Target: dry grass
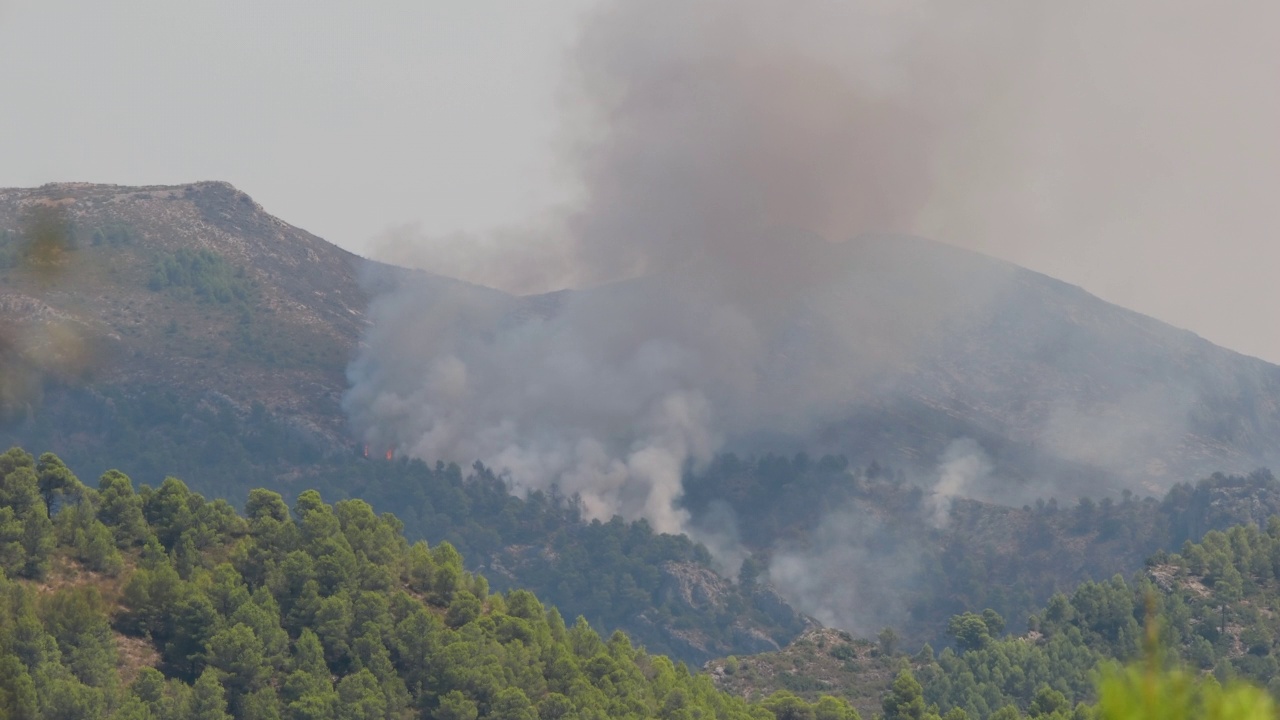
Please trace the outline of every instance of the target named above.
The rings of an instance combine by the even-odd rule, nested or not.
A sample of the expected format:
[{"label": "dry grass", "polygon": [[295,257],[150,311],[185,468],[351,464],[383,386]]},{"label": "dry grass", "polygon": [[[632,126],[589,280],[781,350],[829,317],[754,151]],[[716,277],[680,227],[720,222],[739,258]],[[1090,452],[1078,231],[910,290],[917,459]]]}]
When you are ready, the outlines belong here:
[{"label": "dry grass", "polygon": [[77,587],[90,586],[96,588],[105,602],[113,608],[119,607],[119,603],[124,587],[127,583],[133,568],[132,558],[126,558],[125,566],[122,571],[114,576],[89,570],[63,552],[59,552],[52,558],[50,570],[42,580],[32,584],[40,595],[49,594],[67,587]]},{"label": "dry grass", "polygon": [[159,652],[147,638],[134,637],[115,632],[114,634],[116,644],[119,664],[119,672],[121,680],[126,685],[133,682],[144,667],[156,667],[160,658]]},{"label": "dry grass", "polygon": [[760,700],[778,690],[789,690],[811,702],[825,694],[845,697],[866,718],[875,717],[880,708],[880,698],[896,675],[895,659],[881,654],[874,643],[854,638],[845,632],[829,628],[812,628],[780,651],[740,657],[736,671],[729,672],[729,662],[725,659],[712,660],[703,667],[718,688],[751,700]]},{"label": "dry grass", "polygon": [[[29,583],[41,596],[49,595],[65,589],[79,587],[93,587],[97,590],[114,617],[124,610],[121,601],[123,591],[135,566],[136,558],[126,555],[124,569],[114,576],[89,570],[61,551],[52,560],[50,569],[43,580]],[[120,677],[125,684],[131,683],[143,667],[156,667],[160,659],[159,652],[148,638],[130,636],[114,631]]]}]

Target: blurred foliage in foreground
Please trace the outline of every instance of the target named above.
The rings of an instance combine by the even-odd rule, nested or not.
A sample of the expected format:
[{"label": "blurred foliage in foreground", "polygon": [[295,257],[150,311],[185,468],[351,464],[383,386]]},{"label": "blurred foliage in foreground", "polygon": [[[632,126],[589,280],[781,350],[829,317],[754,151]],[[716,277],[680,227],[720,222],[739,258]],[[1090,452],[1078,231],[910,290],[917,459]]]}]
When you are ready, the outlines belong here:
[{"label": "blurred foliage in foreground", "polygon": [[1193,674],[1184,670],[1161,671],[1138,665],[1123,668],[1112,666],[1103,671],[1099,689],[1098,720],[1271,720],[1277,717],[1275,703],[1263,689],[1244,683],[1233,683],[1224,688],[1212,675]]}]

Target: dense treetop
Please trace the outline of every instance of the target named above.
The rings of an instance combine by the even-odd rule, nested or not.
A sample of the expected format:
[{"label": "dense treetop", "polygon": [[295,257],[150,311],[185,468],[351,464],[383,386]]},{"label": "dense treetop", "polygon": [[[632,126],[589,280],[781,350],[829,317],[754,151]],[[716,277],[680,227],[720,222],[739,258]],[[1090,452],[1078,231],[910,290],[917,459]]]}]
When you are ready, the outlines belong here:
[{"label": "dense treetop", "polygon": [[135,491],[128,477],[112,470],[93,489],[84,485],[51,453],[37,459],[16,448],[0,458],[0,718],[399,718],[569,720],[592,718],[856,718],[846,702],[828,698],[814,705],[784,693],[754,705],[716,690],[708,678],[690,673],[686,666],[635,647],[622,632],[603,639],[581,618],[570,625],[527,590],[492,595],[484,578],[464,571],[461,555],[449,544],[408,543],[399,520],[355,499],[327,505],[315,491],[301,492],[291,509],[276,492],[252,490],[241,515],[224,500],[207,500],[175,479]]},{"label": "dense treetop", "polygon": [[[0,718],[528,718],[756,718],[762,720],[832,720],[858,717],[848,699],[779,690],[752,703],[717,690],[710,677],[637,647],[620,631],[604,639],[582,618],[571,624],[525,589],[492,594],[485,578],[469,573],[451,543],[408,543],[400,520],[354,498],[327,505],[316,491],[300,492],[292,507],[274,491],[252,490],[241,514],[223,499],[208,500],[175,479],[135,491],[129,478],[115,470],[103,474],[96,489],[84,485],[53,453],[35,457],[15,448],[0,456]],[[948,624],[953,647],[902,655],[890,633],[880,637],[879,650],[899,670],[878,701],[884,720],[977,718],[1069,720],[1134,717],[1137,670],[1108,669],[1099,694],[1096,671],[1111,662],[1142,662],[1143,625],[1167,650],[1150,663],[1178,662],[1191,672],[1153,675],[1202,707],[1266,708],[1265,699],[1250,690],[1218,688],[1244,678],[1278,691],[1275,650],[1280,625],[1280,518],[1263,529],[1253,524],[1208,533],[1200,544],[1186,542],[1179,554],[1159,553],[1135,579],[1083,584],[1070,595],[1058,594],[1028,621],[1029,633],[1010,636],[996,611],[961,613]],[[853,663],[860,657],[834,646],[829,654]]]}]

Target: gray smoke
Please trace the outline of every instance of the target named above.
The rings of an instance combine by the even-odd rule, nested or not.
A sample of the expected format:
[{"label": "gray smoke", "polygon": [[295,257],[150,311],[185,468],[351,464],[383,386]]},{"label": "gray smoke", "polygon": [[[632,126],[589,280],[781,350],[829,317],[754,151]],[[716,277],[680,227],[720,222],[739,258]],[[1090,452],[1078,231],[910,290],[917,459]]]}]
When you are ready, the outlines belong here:
[{"label": "gray smoke", "polygon": [[[583,195],[597,201],[652,177],[689,204],[718,199],[724,208],[759,205],[837,240],[870,227],[907,231],[988,253],[1081,285],[1111,301],[1146,312],[1273,361],[1280,359],[1280,339],[1259,329],[1270,321],[1256,288],[1267,286],[1276,259],[1268,241],[1280,226],[1280,209],[1267,190],[1280,184],[1280,92],[1273,81],[1280,69],[1271,29],[1280,23],[1280,5],[1232,0],[1225,5],[1194,0],[1082,0],[1070,3],[1020,3],[1009,0],[872,0],[787,2],[693,0],[684,4],[607,2],[588,26],[576,66],[588,79],[564,93],[579,101],[566,145],[568,172],[580,178]],[[595,278],[577,237],[561,231],[565,213],[554,213],[531,235],[525,227],[507,233],[509,242],[471,242],[472,237],[426,238],[395,248],[394,257],[441,273],[522,292],[581,284]],[[608,168],[627,155],[613,150],[651,146],[644,163],[602,185],[591,169]],[[647,235],[642,247],[602,261],[609,268],[652,254]],[[639,217],[638,229],[683,221],[678,214]],[[641,191],[632,205],[637,216],[658,196]]]},{"label": "gray smoke", "polygon": [[580,189],[580,201],[527,225],[481,237],[469,234],[417,239],[411,226],[391,232],[375,247],[378,257],[521,293],[579,287],[676,268],[709,266],[722,283],[772,292],[811,284],[822,263],[816,244],[797,241],[804,234],[838,243],[863,232],[918,230],[943,199],[964,193],[964,177],[945,187],[936,182],[949,157],[963,148],[996,100],[1010,89],[1025,66],[1009,59],[1034,54],[1037,13],[1016,2],[996,1],[979,10],[959,10],[937,0],[887,1],[800,0],[783,6],[763,0],[661,0],[646,3],[610,0],[588,17],[571,65],[564,101],[567,136],[561,145]]},{"label": "gray smoke", "polygon": [[[563,492],[580,494],[591,517],[646,517],[661,531],[682,531],[688,520],[678,506],[684,469],[710,458],[728,434],[809,421],[862,390],[857,385],[900,356],[900,347],[866,351],[866,367],[786,357],[788,321],[805,315],[829,345],[856,343],[820,297],[848,277],[849,263],[832,245],[861,232],[909,228],[932,194],[930,164],[950,126],[944,106],[973,109],[999,80],[993,57],[970,52],[976,86],[961,94],[928,74],[939,43],[1002,47],[999,27],[971,26],[954,38],[896,5],[807,1],[781,8],[768,2],[609,2],[588,20],[573,65],[565,156],[582,182],[582,202],[530,227],[481,239],[456,236],[434,245],[447,263],[472,253],[469,269],[517,290],[552,289],[562,284],[606,286],[568,299],[544,314],[460,286],[423,295],[404,282],[376,299],[364,354],[351,366],[352,389],[346,404],[356,426],[370,438],[423,458],[480,458],[526,489],[558,485]],[[383,256],[405,261],[407,230],[394,233]]]},{"label": "gray smoke", "polygon": [[[427,276],[372,274],[371,328],[349,374],[353,386],[344,402],[353,424],[367,439],[425,459],[480,460],[503,473],[517,490],[551,487],[580,496],[590,517],[646,518],[660,531],[691,530],[680,502],[683,472],[706,461],[732,436],[803,431],[857,400],[884,398],[946,328],[999,293],[1006,278],[957,266],[938,268],[919,297],[896,297],[890,313],[879,303],[896,289],[875,271],[886,241],[849,240],[875,233],[920,232],[1010,256],[1047,242],[1096,242],[1149,212],[1171,207],[1158,193],[1168,175],[1112,129],[1104,108],[1084,112],[1089,78],[1108,80],[1109,68],[1090,64],[1135,57],[1155,40],[1138,34],[1133,47],[1114,44],[1123,30],[1141,30],[1140,15],[1120,14],[1092,49],[1077,46],[1106,5],[1098,1],[1054,6],[1005,0],[958,4],[937,0],[651,0],[606,2],[587,19],[565,92],[564,162],[579,182],[578,200],[524,226],[484,236],[425,238],[409,227],[384,237],[379,257],[497,287],[521,297]],[[893,602],[857,593],[841,608],[821,605],[849,570],[882,564],[861,545],[866,522],[836,516],[825,521],[808,548],[777,553],[770,575],[808,611],[859,628],[858,611],[883,621]],[[1083,411],[1053,400],[1046,427],[1061,455],[1111,463],[1131,440],[1106,432]],[[994,484],[982,448],[963,443],[923,462],[939,464],[934,522],[945,523],[950,498]],[[729,568],[738,561],[731,518],[705,537]],[[1191,3],[1139,1],[1132,5],[1192,18]],[[1107,89],[1126,99],[1135,77],[1122,73]],[[1178,436],[1176,429],[1134,427],[1136,438]],[[1167,100],[1167,89],[1134,86],[1134,94]],[[886,564],[910,575],[900,553]],[[530,296],[567,287],[588,291]]]},{"label": "gray smoke", "polygon": [[930,518],[933,525],[938,528],[944,528],[948,524],[953,503],[958,498],[971,498],[981,496],[983,487],[988,480],[992,471],[991,461],[978,443],[967,437],[952,442],[941,457],[936,471],[937,477],[929,497]]},{"label": "gray smoke", "polygon": [[873,516],[854,508],[827,514],[803,546],[777,550],[770,562],[769,579],[795,606],[825,625],[843,628],[868,636],[887,626],[898,625],[907,619],[907,607],[901,591],[919,582],[920,554],[908,538],[893,536],[892,532]]}]

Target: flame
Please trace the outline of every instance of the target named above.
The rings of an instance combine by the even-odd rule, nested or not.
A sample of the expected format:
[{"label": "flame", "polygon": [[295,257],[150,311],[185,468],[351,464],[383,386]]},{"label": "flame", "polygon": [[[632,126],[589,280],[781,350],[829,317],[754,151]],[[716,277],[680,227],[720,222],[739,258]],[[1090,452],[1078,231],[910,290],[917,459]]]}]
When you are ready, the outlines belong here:
[{"label": "flame", "polygon": [[392,447],[387,449],[385,454],[386,460],[390,461],[393,460],[395,451],[394,447]]}]

